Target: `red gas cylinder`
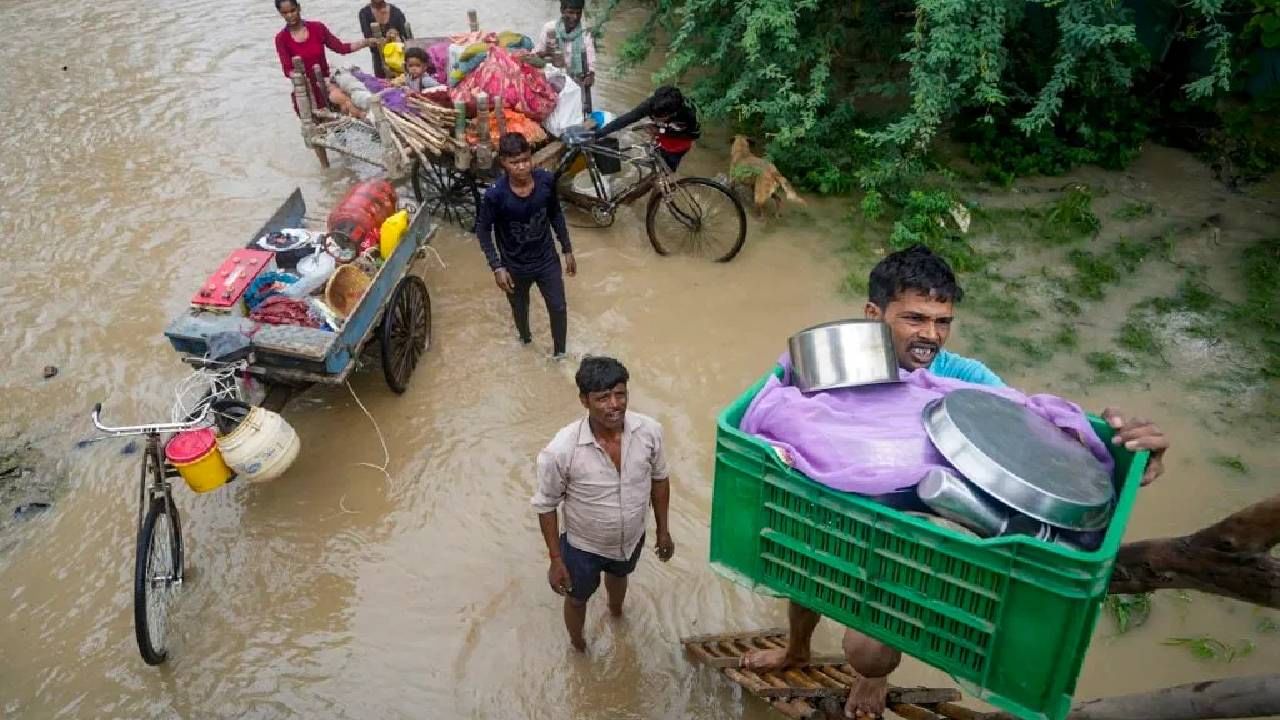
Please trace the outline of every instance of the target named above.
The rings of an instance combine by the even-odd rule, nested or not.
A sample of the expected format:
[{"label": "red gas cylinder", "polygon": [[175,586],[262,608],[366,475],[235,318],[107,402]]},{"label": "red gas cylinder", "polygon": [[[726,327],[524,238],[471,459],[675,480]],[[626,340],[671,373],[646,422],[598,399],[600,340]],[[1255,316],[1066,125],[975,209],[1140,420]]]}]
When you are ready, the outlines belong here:
[{"label": "red gas cylinder", "polygon": [[353,186],[343,198],[333,208],[328,218],[327,224],[329,233],[344,235],[357,244],[362,243],[366,237],[381,227],[382,222],[397,211],[397,196],[391,183],[383,178],[363,181]]}]

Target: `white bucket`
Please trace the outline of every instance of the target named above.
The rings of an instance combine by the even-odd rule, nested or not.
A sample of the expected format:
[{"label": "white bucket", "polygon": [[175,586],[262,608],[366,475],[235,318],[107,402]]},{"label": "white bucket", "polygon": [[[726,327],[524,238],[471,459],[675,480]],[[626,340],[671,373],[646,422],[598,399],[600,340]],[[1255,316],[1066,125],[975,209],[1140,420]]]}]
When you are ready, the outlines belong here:
[{"label": "white bucket", "polygon": [[230,433],[218,439],[218,446],[227,465],[236,472],[239,478],[254,482],[271,480],[283,474],[295,460],[300,449],[300,441],[296,432],[280,414],[255,406],[243,421]]}]

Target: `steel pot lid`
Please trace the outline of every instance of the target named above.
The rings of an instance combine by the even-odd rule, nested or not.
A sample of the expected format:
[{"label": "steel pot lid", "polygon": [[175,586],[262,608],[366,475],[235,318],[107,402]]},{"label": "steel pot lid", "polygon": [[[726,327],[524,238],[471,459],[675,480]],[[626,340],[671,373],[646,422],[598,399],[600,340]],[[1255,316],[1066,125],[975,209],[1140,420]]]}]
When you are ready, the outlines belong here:
[{"label": "steel pot lid", "polygon": [[1108,525],[1116,493],[1107,470],[1086,447],[1046,419],[1015,402],[982,390],[960,389],[926,405],[923,412],[924,425],[931,440],[942,455],[972,483],[1019,512],[1052,525],[1077,530],[1098,530]]},{"label": "steel pot lid", "polygon": [[865,385],[901,382],[899,368],[893,347],[891,331],[885,323],[872,320],[843,320],[810,327],[791,336],[787,342],[792,366],[792,384],[804,393]]}]

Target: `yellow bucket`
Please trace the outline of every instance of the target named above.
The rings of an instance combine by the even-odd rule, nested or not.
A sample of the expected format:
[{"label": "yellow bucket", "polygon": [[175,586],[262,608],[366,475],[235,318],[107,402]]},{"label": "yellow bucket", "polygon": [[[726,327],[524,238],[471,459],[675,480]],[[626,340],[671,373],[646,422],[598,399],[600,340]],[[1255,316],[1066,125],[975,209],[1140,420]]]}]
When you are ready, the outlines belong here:
[{"label": "yellow bucket", "polygon": [[233,477],[233,473],[225,462],[217,445],[215,435],[210,428],[182,432],[175,436],[166,446],[166,458],[175,467],[191,489],[197,493],[205,493],[216,489],[224,485]]}]

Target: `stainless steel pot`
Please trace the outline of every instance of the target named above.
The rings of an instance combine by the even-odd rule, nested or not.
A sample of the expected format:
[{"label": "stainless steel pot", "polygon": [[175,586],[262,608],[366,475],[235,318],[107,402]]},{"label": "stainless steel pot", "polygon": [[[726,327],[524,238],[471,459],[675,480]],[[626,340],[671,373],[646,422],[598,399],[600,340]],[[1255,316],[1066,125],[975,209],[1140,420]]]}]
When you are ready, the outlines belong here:
[{"label": "stainless steel pot", "polygon": [[918,497],[935,512],[970,529],[981,537],[990,537],[1002,534],[1009,523],[1009,509],[983,493],[963,479],[943,468],[931,468],[915,487]]},{"label": "stainless steel pot", "polygon": [[923,411],[924,427],[937,450],[967,479],[983,491],[1025,515],[1057,527],[1083,531],[1098,530],[1108,525],[1116,493],[1106,469],[1083,444],[1073,439],[1049,421],[1016,402],[976,389],[959,389],[927,404]]},{"label": "stainless steel pot", "polygon": [[845,320],[815,326],[799,332],[790,337],[788,342],[793,369],[793,385],[803,392],[810,392],[855,386],[899,381],[899,369],[893,347],[891,331],[885,323],[869,320]]}]

